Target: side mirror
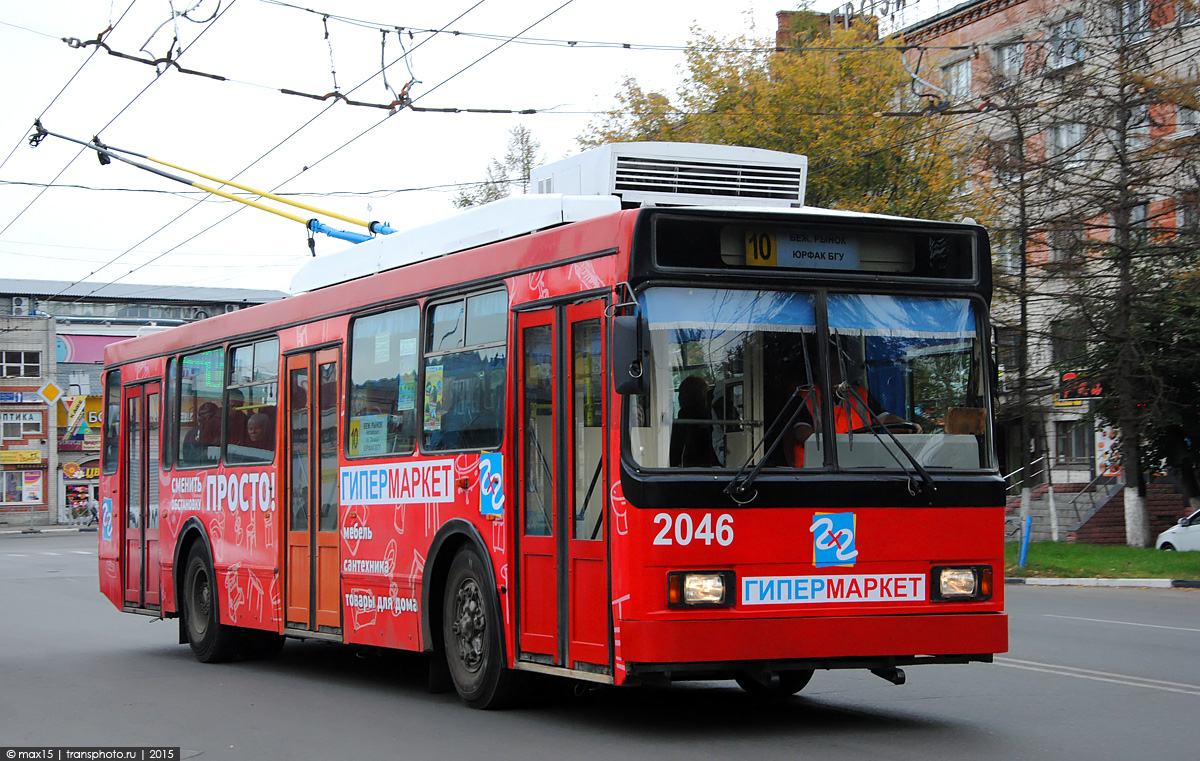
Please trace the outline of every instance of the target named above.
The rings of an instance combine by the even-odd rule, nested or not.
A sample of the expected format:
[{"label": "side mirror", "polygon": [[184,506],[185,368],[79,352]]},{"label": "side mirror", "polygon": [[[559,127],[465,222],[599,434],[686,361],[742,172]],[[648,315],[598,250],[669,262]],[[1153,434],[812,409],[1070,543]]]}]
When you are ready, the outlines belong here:
[{"label": "side mirror", "polygon": [[649,333],[647,320],[641,314],[632,316],[617,316],[613,318],[612,358],[614,391],[622,395],[644,393],[648,390],[647,375],[649,368]]}]

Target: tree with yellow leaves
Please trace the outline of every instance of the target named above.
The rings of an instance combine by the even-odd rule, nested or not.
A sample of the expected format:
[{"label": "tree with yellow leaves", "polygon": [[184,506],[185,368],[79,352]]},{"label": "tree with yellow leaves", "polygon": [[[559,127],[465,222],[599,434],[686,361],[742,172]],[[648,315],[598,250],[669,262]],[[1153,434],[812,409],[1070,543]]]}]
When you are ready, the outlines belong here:
[{"label": "tree with yellow leaves", "polygon": [[701,34],[687,51],[687,75],[674,98],[643,90],[636,80],[628,77],[617,97],[618,106],[593,123],[580,141],[585,145],[637,141],[701,142],[763,148],[808,155],[807,205],[935,219],[956,219],[981,213],[969,193],[967,153],[953,119],[913,91],[895,40],[877,41],[873,25],[858,22],[849,29],[829,29],[816,14],[794,14],[797,21],[786,48],[742,37],[728,41]]}]

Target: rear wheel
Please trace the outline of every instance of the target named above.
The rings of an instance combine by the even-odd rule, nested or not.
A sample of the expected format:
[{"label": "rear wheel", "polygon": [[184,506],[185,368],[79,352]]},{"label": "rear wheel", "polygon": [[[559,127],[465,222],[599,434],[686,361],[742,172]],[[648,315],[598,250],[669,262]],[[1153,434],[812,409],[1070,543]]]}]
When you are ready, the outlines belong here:
[{"label": "rear wheel", "polygon": [[801,691],[809,682],[814,674],[813,670],[774,672],[743,672],[735,677],[737,684],[749,694],[766,697],[785,697],[794,695]]},{"label": "rear wheel", "polygon": [[452,562],[446,584],[443,605],[443,642],[448,670],[460,699],[473,708],[499,708],[511,698],[513,675],[505,666],[500,634],[500,619],[495,607],[492,582],[478,553],[470,548],[462,548]]},{"label": "rear wheel", "polygon": [[186,565],[183,590],[183,605],[186,631],[189,644],[196,658],[201,662],[212,663],[229,660],[237,651],[239,637],[236,628],[221,624],[219,613],[219,596],[211,561],[203,545],[198,543],[190,551]]}]

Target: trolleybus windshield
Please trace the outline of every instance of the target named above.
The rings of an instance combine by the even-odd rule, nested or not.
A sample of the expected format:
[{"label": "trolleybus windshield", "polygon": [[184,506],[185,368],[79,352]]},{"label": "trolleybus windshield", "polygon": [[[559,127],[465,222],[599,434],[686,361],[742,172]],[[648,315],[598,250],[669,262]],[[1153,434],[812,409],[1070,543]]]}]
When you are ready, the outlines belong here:
[{"label": "trolleybus windshield", "polygon": [[821,299],[814,293],[740,289],[653,287],[639,297],[650,331],[649,393],[630,397],[630,438],[633,461],[645,468],[711,468],[735,470],[748,463],[788,469],[910,470],[909,453],[929,472],[992,470],[982,343],[975,304],[967,298],[831,293]]}]

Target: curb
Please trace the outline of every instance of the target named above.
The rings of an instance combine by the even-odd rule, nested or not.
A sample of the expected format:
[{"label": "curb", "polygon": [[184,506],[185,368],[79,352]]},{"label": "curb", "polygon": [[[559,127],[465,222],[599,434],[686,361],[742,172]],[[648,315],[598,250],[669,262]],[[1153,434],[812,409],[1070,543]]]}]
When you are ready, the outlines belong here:
[{"label": "curb", "polygon": [[1200,580],[1188,579],[1128,579],[1082,578],[1006,577],[1004,581],[1006,585],[1049,586],[1070,586],[1120,588],[1191,588],[1200,589]]},{"label": "curb", "polygon": [[22,529],[15,528],[9,529],[0,529],[0,535],[19,535],[24,534],[28,535],[66,533],[74,532],[81,533],[93,533],[97,532],[97,528],[93,526],[36,526],[31,529],[27,527]]}]

